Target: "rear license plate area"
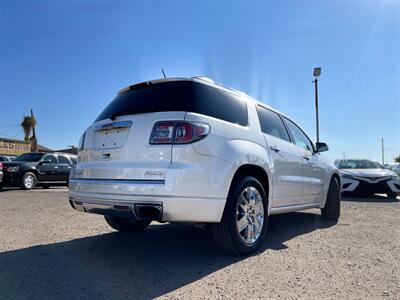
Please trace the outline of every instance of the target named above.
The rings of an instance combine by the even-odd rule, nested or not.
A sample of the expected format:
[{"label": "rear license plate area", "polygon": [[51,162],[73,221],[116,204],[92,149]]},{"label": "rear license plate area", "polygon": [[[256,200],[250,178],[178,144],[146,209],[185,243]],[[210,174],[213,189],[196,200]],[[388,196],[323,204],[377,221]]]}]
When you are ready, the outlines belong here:
[{"label": "rear license plate area", "polygon": [[97,150],[116,149],[123,147],[126,141],[129,132],[129,128],[117,128],[115,129],[108,129],[95,132],[95,139],[94,143]]}]

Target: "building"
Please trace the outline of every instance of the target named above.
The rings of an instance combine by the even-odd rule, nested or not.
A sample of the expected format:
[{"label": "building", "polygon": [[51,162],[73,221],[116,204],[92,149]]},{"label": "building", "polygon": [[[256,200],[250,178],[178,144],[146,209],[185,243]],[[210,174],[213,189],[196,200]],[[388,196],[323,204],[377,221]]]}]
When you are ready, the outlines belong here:
[{"label": "building", "polygon": [[59,152],[72,154],[76,155],[78,152],[78,148],[74,146],[70,146],[70,147],[65,149],[55,150],[55,152]]},{"label": "building", "polygon": [[[15,156],[17,156],[31,151],[31,147],[30,143],[23,140],[20,140],[5,138],[0,137],[0,155]],[[41,152],[52,152],[53,150],[48,148],[41,145],[38,145],[38,151]]]}]

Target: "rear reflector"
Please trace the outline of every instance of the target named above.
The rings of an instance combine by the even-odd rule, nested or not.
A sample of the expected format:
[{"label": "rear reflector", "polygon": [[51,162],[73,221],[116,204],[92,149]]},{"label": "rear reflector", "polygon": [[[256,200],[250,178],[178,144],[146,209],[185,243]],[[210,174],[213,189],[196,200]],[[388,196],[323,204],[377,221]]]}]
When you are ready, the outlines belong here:
[{"label": "rear reflector", "polygon": [[156,123],[153,128],[150,139],[150,144],[185,144],[194,142],[199,140],[203,138],[208,135],[210,127],[207,124],[190,122],[174,121],[162,121]]}]

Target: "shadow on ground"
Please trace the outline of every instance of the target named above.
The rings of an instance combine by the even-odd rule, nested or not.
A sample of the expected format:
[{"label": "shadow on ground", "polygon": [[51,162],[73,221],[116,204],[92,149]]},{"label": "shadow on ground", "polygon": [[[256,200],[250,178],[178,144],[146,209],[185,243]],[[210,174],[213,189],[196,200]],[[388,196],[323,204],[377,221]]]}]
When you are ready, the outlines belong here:
[{"label": "shadow on ground", "polygon": [[68,188],[65,186],[52,186],[48,188],[42,188],[41,186],[37,186],[33,189],[29,190],[24,190],[18,187],[2,187],[2,189],[0,189],[0,193],[3,192],[26,192],[24,193],[36,192],[41,191],[39,192],[48,191],[48,192],[55,191],[66,191]]},{"label": "shadow on ground", "polygon": [[389,198],[385,195],[375,194],[377,195],[362,196],[362,197],[349,194],[342,197],[342,201],[351,202],[356,202],[375,203],[391,203],[400,202],[399,197],[395,198]]},{"label": "shadow on ground", "polygon": [[[161,226],[150,226],[146,231],[136,235],[110,233],[58,243],[33,247],[0,253],[0,293],[4,299],[27,298],[38,299],[49,298],[54,299],[103,298],[120,299],[124,298],[149,299],[168,293],[245,258],[228,255],[216,249],[207,231],[187,225],[168,224]],[[319,214],[300,212],[270,217],[268,240],[262,251],[269,249],[277,250],[287,248],[284,243],[293,238],[323,228],[330,227],[336,223],[324,221]]]}]

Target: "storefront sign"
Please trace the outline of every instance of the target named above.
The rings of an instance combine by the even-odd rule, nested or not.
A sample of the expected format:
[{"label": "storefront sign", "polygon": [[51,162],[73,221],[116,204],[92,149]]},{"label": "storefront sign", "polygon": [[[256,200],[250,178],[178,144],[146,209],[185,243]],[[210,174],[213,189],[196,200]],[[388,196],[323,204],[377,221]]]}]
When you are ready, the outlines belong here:
[{"label": "storefront sign", "polygon": [[22,141],[5,139],[0,138],[0,154],[7,155],[20,155],[27,152],[30,152],[30,144],[31,143]]}]

